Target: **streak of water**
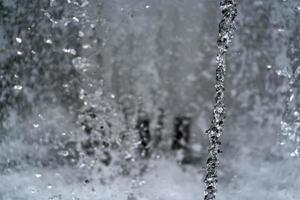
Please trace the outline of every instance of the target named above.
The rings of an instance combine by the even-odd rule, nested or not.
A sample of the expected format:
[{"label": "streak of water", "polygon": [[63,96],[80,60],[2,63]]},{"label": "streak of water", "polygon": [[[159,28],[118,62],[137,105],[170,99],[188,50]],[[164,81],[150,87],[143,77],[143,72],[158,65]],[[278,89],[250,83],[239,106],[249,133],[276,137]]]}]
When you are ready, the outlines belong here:
[{"label": "streak of water", "polygon": [[216,76],[216,81],[215,86],[216,92],[215,103],[213,113],[213,118],[211,122],[211,125],[207,132],[209,136],[209,154],[207,162],[207,173],[205,178],[205,182],[206,186],[204,200],[214,200],[216,196],[218,178],[217,173],[217,168],[219,164],[219,155],[221,151],[220,148],[221,143],[220,138],[223,132],[223,129],[226,112],[225,113],[224,96],[225,87],[224,85],[226,69],[226,57],[230,42],[231,42],[235,28],[235,20],[237,13],[237,9],[235,0],[221,0],[220,4],[222,13],[222,18],[219,24],[218,47],[217,63]]}]

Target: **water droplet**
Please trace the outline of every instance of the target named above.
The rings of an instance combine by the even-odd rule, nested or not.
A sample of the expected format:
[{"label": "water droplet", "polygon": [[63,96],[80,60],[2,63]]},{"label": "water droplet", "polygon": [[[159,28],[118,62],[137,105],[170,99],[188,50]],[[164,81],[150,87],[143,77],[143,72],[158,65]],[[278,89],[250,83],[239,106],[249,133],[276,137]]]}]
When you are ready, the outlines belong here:
[{"label": "water droplet", "polygon": [[49,44],[53,44],[52,40],[51,39],[47,39],[46,38],[45,43]]},{"label": "water droplet", "polygon": [[150,8],[150,5],[146,5],[145,7],[146,9]]},{"label": "water droplet", "polygon": [[33,126],[34,128],[38,128],[39,126],[39,124],[38,123],[34,123]]},{"label": "water droplet", "polygon": [[37,178],[39,178],[43,175],[39,174],[35,174],[36,179]]},{"label": "water droplet", "polygon": [[269,69],[271,69],[273,67],[270,65],[265,66]]},{"label": "water droplet", "polygon": [[64,88],[69,88],[71,86],[67,83],[66,83],[61,86]]},{"label": "water droplet", "polygon": [[64,52],[69,54],[76,55],[76,53],[77,53],[75,49],[69,48],[70,49],[64,48],[63,51]]},{"label": "water droplet", "polygon": [[16,37],[17,44],[18,43],[22,43],[22,39],[18,37]]},{"label": "water droplet", "polygon": [[24,53],[20,51],[17,51],[17,52],[18,55],[22,55]]},{"label": "water droplet", "polygon": [[87,166],[86,165],[85,163],[81,163],[79,166],[79,168],[83,168]]},{"label": "water droplet", "polygon": [[67,157],[69,155],[69,151],[61,151],[60,154],[61,155],[65,157]]},{"label": "water droplet", "polygon": [[286,145],[285,144],[284,140],[283,142],[282,140],[279,144],[282,146]]},{"label": "water droplet", "polygon": [[292,102],[294,99],[294,95],[293,93],[290,97],[289,101]]},{"label": "water droplet", "polygon": [[139,186],[142,186],[146,184],[146,181],[145,180],[141,180],[140,182],[139,180]]},{"label": "water droplet", "polygon": [[54,187],[50,184],[48,184],[47,187],[48,189],[52,189]]},{"label": "water droplet", "polygon": [[297,148],[296,150],[289,155],[292,157],[298,157],[299,156],[299,152]]},{"label": "water droplet", "polygon": [[91,48],[91,45],[87,44],[86,44],[82,46],[85,50],[86,49]]},{"label": "water droplet", "polygon": [[15,85],[13,88],[15,89],[13,90],[22,90],[23,86],[19,85]]},{"label": "water droplet", "polygon": [[42,114],[38,114],[38,117],[43,120],[45,120],[44,116]]},{"label": "water droplet", "polygon": [[79,31],[78,35],[79,33],[79,37],[84,37],[85,34],[83,33],[85,32]]},{"label": "water droplet", "polygon": [[76,17],[71,18],[76,22],[79,22],[79,19]]}]

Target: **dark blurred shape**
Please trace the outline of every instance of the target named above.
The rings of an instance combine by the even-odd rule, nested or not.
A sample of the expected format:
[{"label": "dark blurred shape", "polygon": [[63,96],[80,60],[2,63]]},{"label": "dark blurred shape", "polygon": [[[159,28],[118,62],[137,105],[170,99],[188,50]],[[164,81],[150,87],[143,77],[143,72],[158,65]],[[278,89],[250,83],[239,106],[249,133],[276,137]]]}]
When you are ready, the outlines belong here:
[{"label": "dark blurred shape", "polygon": [[150,119],[145,115],[140,115],[137,121],[136,129],[137,129],[140,139],[140,149],[139,147],[140,154],[142,158],[148,158],[150,154],[150,144],[151,138],[150,129]]},{"label": "dark blurred shape", "polygon": [[163,108],[159,108],[158,110],[158,114],[157,119],[155,130],[155,135],[153,135],[153,147],[156,149],[159,145],[162,139],[163,131],[165,124],[164,119],[165,121],[165,110]]},{"label": "dark blurred shape", "polygon": [[190,117],[182,116],[177,116],[174,120],[174,134],[171,148],[173,149],[171,150],[187,149],[188,147],[190,136],[190,127],[191,121]]}]

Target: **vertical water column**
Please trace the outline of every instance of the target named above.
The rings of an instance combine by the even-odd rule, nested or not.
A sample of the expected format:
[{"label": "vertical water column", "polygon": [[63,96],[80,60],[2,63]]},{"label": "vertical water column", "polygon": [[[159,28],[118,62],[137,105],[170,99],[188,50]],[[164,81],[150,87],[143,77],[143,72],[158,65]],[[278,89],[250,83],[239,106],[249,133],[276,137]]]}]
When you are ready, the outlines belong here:
[{"label": "vertical water column", "polygon": [[213,113],[213,118],[211,122],[210,128],[206,132],[209,137],[209,153],[207,163],[207,173],[204,181],[206,185],[205,194],[204,200],[216,200],[217,182],[218,182],[217,169],[219,165],[219,161],[220,147],[221,143],[220,138],[223,132],[224,122],[226,113],[225,111],[224,98],[224,94],[225,88],[224,84],[226,69],[226,58],[229,45],[232,39],[235,28],[235,20],[237,13],[237,9],[235,0],[220,0],[220,6],[222,14],[222,18],[219,24],[219,31],[217,44],[218,46],[218,54],[216,59],[217,63],[215,88],[216,90],[215,103]]}]

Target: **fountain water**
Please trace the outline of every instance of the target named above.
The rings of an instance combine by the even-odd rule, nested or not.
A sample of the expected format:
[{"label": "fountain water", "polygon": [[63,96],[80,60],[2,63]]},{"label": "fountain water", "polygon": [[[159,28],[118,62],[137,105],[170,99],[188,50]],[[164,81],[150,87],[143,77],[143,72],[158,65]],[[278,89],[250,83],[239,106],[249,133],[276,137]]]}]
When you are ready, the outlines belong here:
[{"label": "fountain water", "polygon": [[223,128],[224,124],[225,116],[224,93],[225,89],[224,83],[225,79],[226,65],[226,56],[230,43],[232,39],[235,28],[235,20],[237,13],[237,9],[235,0],[222,0],[220,4],[222,13],[222,17],[221,21],[219,25],[218,46],[218,50],[216,76],[216,82],[215,86],[216,92],[215,102],[213,113],[213,117],[210,128],[207,131],[209,138],[209,154],[207,162],[207,173],[205,179],[206,188],[204,200],[214,200],[216,197],[216,185],[218,181],[217,170],[219,163],[219,155],[221,152],[220,147],[221,143],[220,138],[223,132]]},{"label": "fountain water", "polygon": [[295,21],[299,18],[299,8],[296,3],[291,1],[292,2],[280,2],[280,9],[287,11],[281,14],[277,14],[280,28],[278,31],[282,34],[278,36],[279,40],[283,40],[287,47],[284,51],[281,56],[281,60],[288,60],[285,62],[281,62],[279,67],[276,70],[277,75],[285,78],[287,83],[287,90],[285,94],[286,97],[284,110],[282,114],[282,118],[280,124],[280,139],[279,143],[290,151],[290,156],[295,157],[300,157],[300,125],[299,102],[299,77],[300,73],[299,60],[299,35],[300,31],[299,27]]},{"label": "fountain water", "polygon": [[[281,12],[278,1],[268,0],[240,0],[238,22],[243,28],[239,29],[230,51],[226,51],[232,36],[230,24],[235,11],[235,1],[222,1],[223,20],[220,24],[220,40],[215,45],[215,36],[218,31],[218,5],[216,1],[198,0],[42,0],[38,1],[22,0],[0,0],[0,199],[11,200],[33,200],[37,199],[60,200],[100,200],[104,199],[115,200],[195,200],[203,197],[206,188],[206,199],[214,199],[218,180],[218,199],[252,199],[254,193],[257,199],[299,199],[298,186],[299,162],[282,156],[275,143],[274,133],[279,131],[282,98],[286,88],[283,78],[275,75],[274,71],[281,61],[289,61],[297,58],[296,51],[289,51],[290,56],[284,59],[274,54],[280,50],[284,56],[287,49],[298,49],[295,41],[280,43],[272,34],[279,33],[285,37],[286,29],[272,24],[278,13],[289,15],[290,11]],[[214,93],[215,54],[218,54],[216,106],[212,100]],[[209,126],[207,118],[214,108],[214,113],[211,127],[208,132],[210,145],[204,133]],[[219,156],[221,134],[224,128],[226,135],[222,140],[223,156]],[[205,168],[207,148],[210,152],[207,165],[209,173],[205,180]],[[297,20],[292,19],[290,24],[296,34]],[[225,80],[225,60],[230,64]],[[224,79],[226,83],[226,98],[224,99]],[[291,122],[294,118],[286,117],[286,121]],[[226,123],[222,123],[225,117],[225,104],[226,108]],[[295,88],[298,83],[290,85]],[[284,3],[297,1],[288,0]]]}]

